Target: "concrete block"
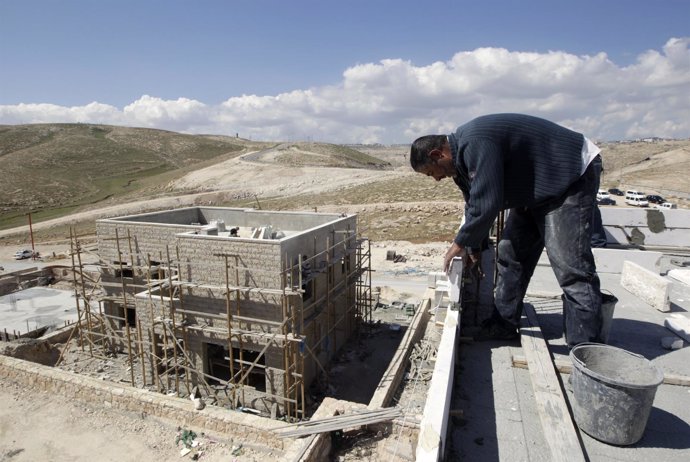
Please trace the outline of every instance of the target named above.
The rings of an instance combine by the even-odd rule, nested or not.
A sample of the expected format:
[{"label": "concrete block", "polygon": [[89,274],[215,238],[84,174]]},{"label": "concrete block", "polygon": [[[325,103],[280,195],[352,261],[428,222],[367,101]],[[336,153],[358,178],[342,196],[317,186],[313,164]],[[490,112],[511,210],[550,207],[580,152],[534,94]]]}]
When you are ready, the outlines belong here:
[{"label": "concrete block", "polygon": [[427,282],[428,280],[428,287],[430,288],[434,288],[436,287],[438,282],[442,281],[447,280],[447,277],[445,273],[441,272],[429,272]]},{"label": "concrete block", "polygon": [[673,332],[680,337],[690,342],[690,318],[687,317],[679,313],[674,313],[665,319],[664,326]]},{"label": "concrete block", "polygon": [[667,275],[677,281],[686,285],[690,285],[690,269],[673,269],[668,271]]},{"label": "concrete block", "polygon": [[464,264],[463,260],[458,257],[454,257],[450,264],[448,273],[449,285],[449,301],[458,303],[461,302],[460,297],[461,299],[462,276]]},{"label": "concrete block", "polygon": [[440,305],[444,298],[448,296],[450,291],[448,283],[444,282],[443,284],[439,284],[434,291],[434,303],[433,308],[440,306]]},{"label": "concrete block", "polygon": [[669,289],[670,281],[662,277],[658,274],[648,270],[633,262],[629,261],[624,261],[621,276],[621,286],[647,303],[659,311],[666,312],[670,311]]}]

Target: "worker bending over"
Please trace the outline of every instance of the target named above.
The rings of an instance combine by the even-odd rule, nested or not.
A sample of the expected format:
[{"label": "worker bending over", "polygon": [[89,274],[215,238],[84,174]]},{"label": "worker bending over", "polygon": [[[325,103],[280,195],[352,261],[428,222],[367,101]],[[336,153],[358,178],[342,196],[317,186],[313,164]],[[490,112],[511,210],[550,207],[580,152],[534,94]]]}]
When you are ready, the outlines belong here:
[{"label": "worker bending over", "polygon": [[510,210],[498,247],[498,275],[495,291],[495,307],[492,316],[483,323],[478,339],[517,339],[525,292],[544,247],[563,294],[566,342],[570,348],[582,342],[598,341],[602,322],[600,285],[591,248],[592,220],[601,166],[600,150],[581,134],[541,118],[518,114],[492,114],[473,119],[449,135],[429,135],[418,138],[411,146],[410,159],[412,168],[439,181],[451,176],[462,192],[465,202],[465,221],[445,255],[444,271],[454,256],[460,256],[472,263],[478,259],[480,246],[501,210]]}]

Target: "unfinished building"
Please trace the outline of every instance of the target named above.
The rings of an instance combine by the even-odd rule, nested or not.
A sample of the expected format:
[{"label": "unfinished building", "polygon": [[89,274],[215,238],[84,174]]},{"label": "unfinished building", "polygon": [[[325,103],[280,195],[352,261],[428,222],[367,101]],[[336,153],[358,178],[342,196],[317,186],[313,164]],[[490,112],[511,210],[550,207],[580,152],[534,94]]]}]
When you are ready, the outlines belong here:
[{"label": "unfinished building", "polygon": [[[79,332],[80,340],[93,355],[129,354],[132,384],[183,396],[196,393],[220,405],[235,408],[239,406],[296,418],[306,418],[305,389],[324,372],[332,357],[371,315],[370,251],[368,242],[358,235],[356,215],[273,211],[212,207],[195,207],[97,220],[97,230],[100,280],[89,282],[82,271],[75,272],[83,327]],[[80,267],[80,245],[75,237],[75,267]],[[103,289],[98,297],[94,296],[96,286]]]}]

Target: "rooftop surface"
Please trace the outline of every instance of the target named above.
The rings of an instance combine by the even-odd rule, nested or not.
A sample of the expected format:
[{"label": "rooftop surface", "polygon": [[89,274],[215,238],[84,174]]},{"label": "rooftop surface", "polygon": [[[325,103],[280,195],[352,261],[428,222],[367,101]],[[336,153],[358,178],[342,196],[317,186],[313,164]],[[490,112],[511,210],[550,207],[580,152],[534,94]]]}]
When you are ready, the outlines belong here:
[{"label": "rooftop surface", "polygon": [[[261,210],[221,207],[189,207],[162,211],[116,217],[98,220],[99,223],[115,223],[119,222],[147,224],[157,226],[166,226],[170,225],[184,229],[188,228],[190,233],[204,234],[230,237],[230,230],[238,227],[239,237],[250,238],[278,238],[299,233],[344,219],[345,215],[329,213],[282,211],[265,211]],[[258,233],[254,235],[255,230],[268,229],[270,233]]]},{"label": "rooftop surface", "polygon": [[[516,461],[550,461],[552,457],[542,428],[529,371],[513,366],[513,357],[525,355],[519,342],[479,342],[460,345],[451,408],[463,410],[462,418],[452,417],[449,460]],[[643,437],[635,444],[624,447],[603,443],[579,430],[579,435],[587,461],[690,461],[690,387],[662,384],[658,388]],[[661,347],[661,338],[675,335],[663,325],[669,313],[659,312],[620,286],[620,274],[601,273],[602,287],[613,293],[619,300],[615,307],[608,344],[643,356],[667,373],[690,378],[690,350],[686,341],[683,348],[671,351]],[[542,331],[555,361],[571,363],[562,336],[562,306],[559,296],[560,290],[547,265],[540,265],[534,274],[526,302],[534,307]],[[686,314],[690,308],[690,289],[675,284],[671,292],[671,312]],[[568,373],[559,375],[568,404],[572,407],[573,396],[568,385]]]},{"label": "rooftop surface", "polygon": [[14,331],[25,333],[46,326],[56,326],[61,327],[66,321],[73,322],[78,319],[74,295],[74,291],[56,289],[45,287],[34,287],[0,297],[0,326],[10,333]]}]

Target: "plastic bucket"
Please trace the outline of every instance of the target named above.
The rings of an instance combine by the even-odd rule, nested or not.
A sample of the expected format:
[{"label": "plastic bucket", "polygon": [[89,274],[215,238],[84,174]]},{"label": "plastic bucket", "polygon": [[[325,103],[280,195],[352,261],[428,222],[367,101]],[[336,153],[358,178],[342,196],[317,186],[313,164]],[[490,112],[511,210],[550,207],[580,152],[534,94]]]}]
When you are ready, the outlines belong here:
[{"label": "plastic bucket", "polygon": [[[608,343],[608,341],[613,315],[618,298],[609,292],[607,291],[601,291],[601,310],[602,322],[599,333],[599,340],[604,343]],[[565,297],[562,293],[561,298],[563,305],[563,330],[566,336],[566,342],[568,341],[567,336],[567,322],[568,310],[566,307]]]},{"label": "plastic bucket", "polygon": [[615,306],[619,299],[609,292],[601,292],[602,301],[601,306],[602,320],[602,324],[600,333],[600,337],[603,343],[608,343],[608,340]]},{"label": "plastic bucket", "polygon": [[663,372],[644,357],[622,349],[602,344],[585,343],[578,345],[571,350],[570,357],[573,364],[572,381],[574,400],[572,408],[577,425],[586,433],[598,440],[615,445],[630,445],[636,443],[643,435],[658,385],[663,381]]}]

